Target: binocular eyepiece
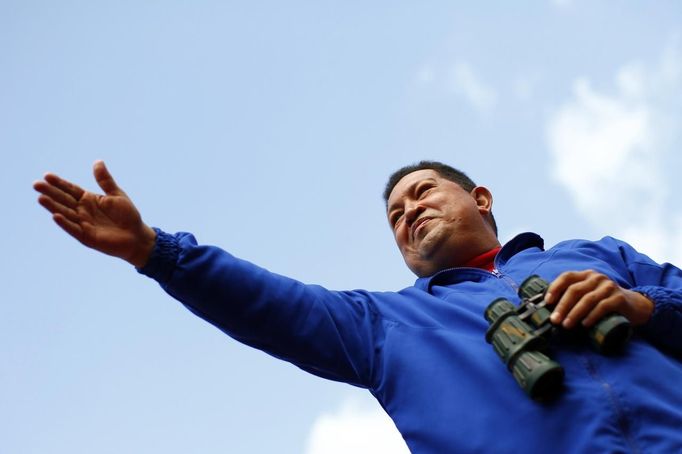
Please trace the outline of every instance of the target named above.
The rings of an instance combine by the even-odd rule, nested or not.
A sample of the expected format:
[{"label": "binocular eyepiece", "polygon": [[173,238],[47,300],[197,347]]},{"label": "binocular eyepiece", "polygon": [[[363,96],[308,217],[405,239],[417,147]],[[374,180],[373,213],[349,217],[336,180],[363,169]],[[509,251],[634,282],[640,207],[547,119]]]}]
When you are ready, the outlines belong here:
[{"label": "binocular eyepiece", "polygon": [[[550,323],[551,308],[547,307],[544,299],[549,283],[536,275],[532,275],[521,283],[518,293],[523,303],[517,307],[505,298],[498,298],[491,302],[485,311],[485,317],[490,326],[486,333],[486,341],[492,344],[494,349],[511,372],[518,384],[532,399],[545,400],[555,396],[561,388],[564,376],[564,369],[545,354],[548,346],[548,339],[558,328]],[[629,321],[623,316],[616,314],[608,314],[587,331],[593,346],[599,353],[607,355],[613,354],[621,350],[627,342],[632,332]]]}]

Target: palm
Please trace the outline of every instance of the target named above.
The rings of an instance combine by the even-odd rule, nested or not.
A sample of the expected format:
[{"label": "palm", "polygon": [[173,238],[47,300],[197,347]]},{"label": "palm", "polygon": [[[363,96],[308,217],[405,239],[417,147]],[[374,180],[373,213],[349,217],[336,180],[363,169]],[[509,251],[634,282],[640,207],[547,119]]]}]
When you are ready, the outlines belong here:
[{"label": "palm", "polygon": [[102,196],[89,192],[85,192],[76,206],[77,222],[81,229],[81,236],[76,238],[87,246],[108,254],[116,255],[129,253],[133,246],[135,239],[134,234],[138,231],[141,220],[139,213],[133,204],[127,196]]}]

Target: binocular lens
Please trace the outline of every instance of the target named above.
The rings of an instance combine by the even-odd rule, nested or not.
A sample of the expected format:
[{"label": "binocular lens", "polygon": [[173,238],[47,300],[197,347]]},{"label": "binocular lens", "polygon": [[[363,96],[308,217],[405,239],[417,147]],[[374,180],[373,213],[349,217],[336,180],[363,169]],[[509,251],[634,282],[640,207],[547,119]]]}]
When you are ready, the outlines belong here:
[{"label": "binocular lens", "polygon": [[528,351],[519,356],[512,369],[512,373],[517,382],[531,398],[538,400],[548,400],[557,394],[562,387],[564,376],[564,370],[558,363],[552,360],[542,353],[538,351]]},{"label": "binocular lens", "polygon": [[491,324],[486,334],[486,340],[493,345],[494,349],[500,358],[507,366],[521,388],[534,399],[543,400],[550,398],[558,392],[563,382],[564,373],[562,367],[556,362],[549,358],[540,351],[546,347],[546,342],[544,338],[535,334],[533,328],[518,317],[515,306],[509,301],[503,298],[498,298],[489,305],[485,312],[485,318]]}]

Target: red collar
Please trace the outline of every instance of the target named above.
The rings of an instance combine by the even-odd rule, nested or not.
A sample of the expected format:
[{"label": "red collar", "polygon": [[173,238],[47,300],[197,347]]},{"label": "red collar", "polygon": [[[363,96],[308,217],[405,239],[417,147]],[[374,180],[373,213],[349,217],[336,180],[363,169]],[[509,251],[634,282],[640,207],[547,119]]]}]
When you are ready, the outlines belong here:
[{"label": "red collar", "polygon": [[475,257],[467,262],[462,266],[467,267],[471,267],[484,269],[488,271],[493,271],[494,267],[494,259],[497,254],[500,250],[502,246],[498,246],[480,255]]}]

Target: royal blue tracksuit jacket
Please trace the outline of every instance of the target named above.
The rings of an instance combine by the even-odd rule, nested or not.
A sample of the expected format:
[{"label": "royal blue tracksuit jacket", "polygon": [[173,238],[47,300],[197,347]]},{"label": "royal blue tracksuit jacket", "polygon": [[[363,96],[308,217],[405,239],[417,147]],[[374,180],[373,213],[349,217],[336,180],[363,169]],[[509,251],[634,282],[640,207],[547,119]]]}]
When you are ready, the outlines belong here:
[{"label": "royal blue tracksuit jacket", "polygon": [[[163,288],[193,312],[237,340],[272,354],[318,376],[367,388],[390,415],[413,454],[481,453],[682,453],[682,272],[671,264],[658,265],[627,244],[609,237],[596,241],[568,240],[544,251],[542,238],[532,233],[519,235],[501,249],[495,260],[495,272],[466,268],[447,269],[397,292],[332,291],[275,274],[215,247],[198,245],[191,233],[168,234],[157,229],[157,243],[150,262],[140,271],[158,281]],[[638,329],[622,354],[605,357],[593,351],[587,340],[563,339],[554,342],[549,355],[565,369],[565,386],[558,398],[546,404],[528,399],[484,337],[488,325],[482,313],[492,300],[501,296],[518,303],[517,286],[532,273],[551,281],[564,271],[592,269],[605,274],[623,287],[643,293],[656,303],[651,321]]]}]

